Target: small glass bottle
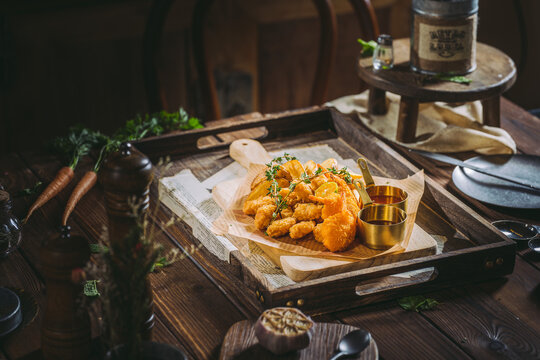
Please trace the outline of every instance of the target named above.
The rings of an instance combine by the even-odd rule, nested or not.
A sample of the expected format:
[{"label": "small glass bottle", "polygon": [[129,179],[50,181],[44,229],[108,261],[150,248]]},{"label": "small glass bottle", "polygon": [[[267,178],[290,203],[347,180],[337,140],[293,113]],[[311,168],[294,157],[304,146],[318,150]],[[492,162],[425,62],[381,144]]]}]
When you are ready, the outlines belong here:
[{"label": "small glass bottle", "polygon": [[383,34],[378,37],[377,41],[377,45],[373,53],[373,66],[374,70],[386,69],[390,69],[394,66],[393,44],[393,40],[391,36],[387,34]]},{"label": "small glass bottle", "polygon": [[21,238],[21,229],[17,218],[11,213],[12,205],[9,193],[3,190],[0,190],[0,258],[5,257],[19,246]]}]

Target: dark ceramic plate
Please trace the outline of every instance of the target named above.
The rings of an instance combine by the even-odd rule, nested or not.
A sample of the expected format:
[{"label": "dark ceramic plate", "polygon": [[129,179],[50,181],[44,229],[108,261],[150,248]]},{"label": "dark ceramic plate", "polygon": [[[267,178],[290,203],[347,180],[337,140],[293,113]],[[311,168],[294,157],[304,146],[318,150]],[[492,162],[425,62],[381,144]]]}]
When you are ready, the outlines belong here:
[{"label": "dark ceramic plate", "polygon": [[[503,207],[521,209],[540,209],[540,191],[535,190],[516,184],[479,173],[473,170],[457,167],[453,171],[452,179],[457,188],[466,195],[485,203]],[[508,175],[521,178],[540,187],[540,157],[529,155],[488,155],[471,158],[465,162],[501,175]]]},{"label": "dark ceramic plate", "polygon": [[5,288],[0,288],[0,337],[6,335],[17,328],[21,324],[22,320],[21,303],[19,298],[14,292],[9,289]]}]

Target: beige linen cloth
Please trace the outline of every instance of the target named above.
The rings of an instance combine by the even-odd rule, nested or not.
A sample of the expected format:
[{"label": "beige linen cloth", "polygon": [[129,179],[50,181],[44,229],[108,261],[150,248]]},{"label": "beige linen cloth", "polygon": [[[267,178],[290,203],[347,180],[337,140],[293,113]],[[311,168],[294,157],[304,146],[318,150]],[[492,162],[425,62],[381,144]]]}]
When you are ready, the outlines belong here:
[{"label": "beige linen cloth", "polygon": [[451,152],[474,151],[481,154],[510,154],[516,152],[516,145],[513,139],[505,130],[495,127],[482,125],[482,106],[480,101],[468,103],[451,104],[440,102],[420,104],[416,136],[419,141],[412,143],[402,143],[396,141],[396,135],[400,96],[386,92],[386,99],[388,112],[384,115],[371,115],[367,112],[369,89],[359,94],[342,97],[325,104],[325,106],[333,107],[345,114],[357,114],[363,123],[374,132],[392,141],[409,148],[434,152]]}]

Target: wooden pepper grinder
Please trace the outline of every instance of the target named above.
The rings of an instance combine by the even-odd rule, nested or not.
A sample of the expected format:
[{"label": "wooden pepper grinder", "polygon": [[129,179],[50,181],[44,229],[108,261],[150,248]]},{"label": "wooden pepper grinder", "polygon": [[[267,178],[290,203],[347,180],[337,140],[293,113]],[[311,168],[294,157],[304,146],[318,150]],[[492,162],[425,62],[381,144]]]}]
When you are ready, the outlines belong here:
[{"label": "wooden pepper grinder", "polygon": [[[109,241],[125,251],[132,251],[124,248],[123,240],[128,234],[131,228],[137,225],[138,217],[134,215],[133,204],[134,198],[140,207],[139,211],[140,217],[149,207],[149,186],[153,177],[153,171],[151,162],[147,157],[135,149],[128,143],[123,143],[118,151],[110,155],[105,161],[99,175],[100,182],[103,185],[108,216],[108,225]],[[144,340],[151,340],[151,331],[154,325],[154,317],[152,307],[152,294],[150,284],[147,279],[147,294],[149,301],[148,313],[145,317],[145,322],[141,326],[141,335]]]},{"label": "wooden pepper grinder", "polygon": [[82,292],[82,285],[72,282],[72,271],[77,268],[83,268],[90,258],[90,252],[88,242],[80,236],[70,236],[70,226],[63,226],[59,236],[49,239],[42,248],[40,254],[43,273],[46,281],[47,297],[47,302],[43,319],[41,332],[42,336],[42,351],[44,359],[65,360],[88,359],[90,351],[91,334],[89,317],[87,311],[77,311],[76,299]]}]

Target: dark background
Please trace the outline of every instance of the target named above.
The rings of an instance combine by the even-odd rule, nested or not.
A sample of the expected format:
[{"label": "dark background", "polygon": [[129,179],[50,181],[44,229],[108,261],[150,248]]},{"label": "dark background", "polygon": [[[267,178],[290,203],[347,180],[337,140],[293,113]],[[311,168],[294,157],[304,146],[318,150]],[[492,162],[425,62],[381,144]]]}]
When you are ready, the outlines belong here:
[{"label": "dark background", "polygon": [[[127,1],[9,0],[0,4],[0,154],[16,150],[35,149],[54,136],[66,134],[68,126],[79,123],[110,133],[136,114],[147,112],[147,101],[143,85],[141,45],[150,0]],[[210,53],[224,115],[254,111],[271,112],[308,106],[318,47],[319,26],[315,10],[310,0],[216,0],[208,21],[206,43]],[[506,96],[526,109],[540,108],[540,73],[536,68],[538,64],[540,33],[540,0],[480,0],[478,40],[500,48],[512,57],[519,67],[519,79]],[[204,118],[191,52],[191,17],[195,0],[177,0],[173,5],[166,24],[162,51],[158,59],[160,76],[170,112],[183,105],[191,114]],[[339,42],[329,90],[328,99],[358,92],[361,85],[356,75],[355,63],[360,49],[355,39],[361,36],[358,24],[346,0],[333,0],[339,23]],[[396,38],[409,36],[410,0],[373,0],[381,27],[381,32],[389,33]],[[515,10],[521,6],[522,15]]]}]

